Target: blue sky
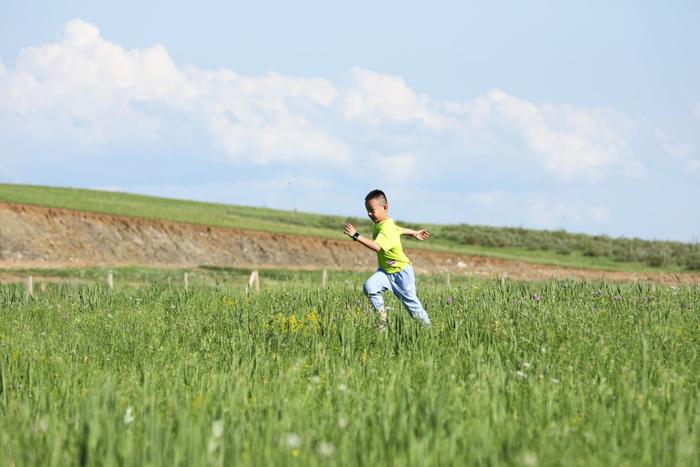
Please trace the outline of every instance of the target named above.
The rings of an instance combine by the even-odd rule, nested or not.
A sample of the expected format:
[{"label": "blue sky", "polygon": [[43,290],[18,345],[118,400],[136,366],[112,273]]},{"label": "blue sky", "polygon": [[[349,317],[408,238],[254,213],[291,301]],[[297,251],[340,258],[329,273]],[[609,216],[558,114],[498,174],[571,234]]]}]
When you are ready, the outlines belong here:
[{"label": "blue sky", "polygon": [[250,205],[363,216],[362,197],[378,186],[388,192],[393,217],[413,221],[507,225],[689,241],[700,240],[700,121],[700,3],[694,2],[356,2],[156,2],[4,1],[0,21],[0,181],[97,188]]}]

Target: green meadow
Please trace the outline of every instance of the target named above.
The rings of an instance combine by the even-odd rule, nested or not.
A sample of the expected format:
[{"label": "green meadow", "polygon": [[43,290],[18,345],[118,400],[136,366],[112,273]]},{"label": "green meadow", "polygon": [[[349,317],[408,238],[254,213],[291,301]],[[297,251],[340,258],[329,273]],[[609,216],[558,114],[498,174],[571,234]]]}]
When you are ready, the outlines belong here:
[{"label": "green meadow", "polygon": [[244,291],[248,271],[213,268],[192,273],[189,290],[182,288],[182,270],[116,269],[114,290],[107,289],[103,271],[65,271],[61,283],[45,283],[36,275],[34,297],[28,297],[23,283],[0,284],[0,465],[184,465],[417,465],[618,465],[679,466],[700,464],[700,336],[700,287],[553,281],[529,283],[456,277],[448,288],[440,276],[418,276],[418,290],[434,324],[427,330],[411,320],[393,297],[386,297],[390,310],[389,332],[381,333],[361,289],[365,275],[330,272],[327,288],[320,287],[320,272],[262,271],[260,294]]}]

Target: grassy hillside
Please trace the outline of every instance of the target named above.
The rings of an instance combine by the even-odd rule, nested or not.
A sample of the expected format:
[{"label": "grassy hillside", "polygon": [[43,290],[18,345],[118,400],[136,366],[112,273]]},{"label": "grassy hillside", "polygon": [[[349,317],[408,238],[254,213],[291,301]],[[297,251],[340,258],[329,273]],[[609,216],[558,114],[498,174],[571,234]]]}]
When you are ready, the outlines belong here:
[{"label": "grassy hillside", "polygon": [[[406,240],[407,247],[494,257],[538,263],[576,267],[634,271],[651,270],[678,271],[700,269],[700,245],[635,239],[615,239],[608,237],[553,231],[461,225],[426,225],[433,235],[429,242],[417,242],[410,238]],[[21,185],[0,184],[0,201],[55,207],[119,215],[168,220],[182,222],[338,239],[346,238],[341,232],[343,224],[350,221],[362,232],[369,234],[372,225],[367,218],[352,218],[231,205],[199,202],[104,191]]]}]

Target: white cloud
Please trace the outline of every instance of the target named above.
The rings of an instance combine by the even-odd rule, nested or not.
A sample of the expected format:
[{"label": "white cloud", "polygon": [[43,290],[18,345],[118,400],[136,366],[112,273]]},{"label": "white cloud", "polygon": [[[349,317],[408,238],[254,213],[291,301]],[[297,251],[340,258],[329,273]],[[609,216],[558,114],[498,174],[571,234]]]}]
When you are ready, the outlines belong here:
[{"label": "white cloud", "polygon": [[125,192],[129,191],[124,187],[120,186],[91,186],[93,187],[88,187],[88,189],[100,191],[111,192]]},{"label": "white cloud", "polygon": [[407,123],[418,122],[427,127],[436,130],[444,128],[449,122],[448,116],[430,110],[431,101],[426,95],[417,95],[400,77],[379,73],[354,66],[349,73],[349,84],[343,91],[340,104],[342,113],[347,119],[359,121],[372,125],[378,125],[384,123]]},{"label": "white cloud", "polygon": [[370,164],[371,169],[376,171],[382,175],[382,179],[395,186],[401,186],[418,179],[418,168],[417,159],[414,154],[406,153],[402,153],[389,156],[381,156],[374,159],[373,163]]},{"label": "white cloud", "polygon": [[687,161],[685,166],[687,171],[693,173],[697,171],[700,171],[700,159],[694,158],[692,158]]},{"label": "white cloud", "polygon": [[452,112],[465,115],[470,126],[486,131],[497,129],[515,135],[538,157],[542,167],[553,176],[562,181],[584,180],[597,181],[607,178],[615,171],[630,176],[637,176],[644,172],[643,164],[632,157],[629,140],[633,123],[628,117],[611,109],[589,108],[579,108],[572,106],[556,106],[549,104],[536,104],[507,94],[500,90],[493,90],[462,105],[451,103],[446,107]]},{"label": "white cloud", "polygon": [[673,140],[665,131],[657,130],[655,134],[661,148],[664,153],[679,161],[686,172],[692,173],[700,169],[700,159],[691,156],[695,153],[695,146],[689,143]]},{"label": "white cloud", "polygon": [[693,153],[695,148],[692,144],[680,142],[675,142],[673,143],[669,142],[662,145],[662,149],[668,154],[676,158],[684,158],[688,156]]},{"label": "white cloud", "polygon": [[491,191],[487,191],[481,192],[471,193],[467,195],[467,199],[474,204],[487,206],[496,204],[502,201],[506,194],[502,191],[495,190]]},{"label": "white cloud", "polygon": [[605,225],[611,218],[611,213],[610,209],[604,206],[591,205],[584,202],[577,202],[569,203],[551,200],[543,196],[538,196],[530,203],[529,214],[529,224],[535,227],[551,229],[556,229],[561,228],[566,225],[585,226],[592,223],[599,225]]},{"label": "white cloud", "polygon": [[276,163],[291,163],[297,161],[313,161],[345,163],[349,160],[350,148],[345,144],[337,140],[320,130],[304,119],[300,118],[271,123],[231,123],[223,115],[213,116],[210,122],[210,127],[213,134],[233,160],[261,165]]},{"label": "white cloud", "polygon": [[9,112],[17,129],[44,138],[68,138],[82,144],[103,144],[131,139],[163,140],[169,137],[162,114],[177,115],[190,125],[203,125],[217,144],[234,160],[261,164],[307,160],[335,163],[347,160],[351,151],[347,145],[315,124],[301,111],[294,110],[294,106],[328,108],[337,96],[335,88],[327,79],[287,77],[274,73],[261,77],[243,77],[228,70],[210,71],[189,67],[177,68],[163,46],[157,45],[142,49],[128,50],[103,39],[95,26],[79,20],[73,20],[66,24],[60,43],[28,48],[21,52],[13,70],[0,76],[0,112]]},{"label": "white cloud", "polygon": [[[228,69],[216,70],[176,65],[162,45],[129,50],[102,37],[98,28],[81,20],[68,21],[59,42],[22,49],[14,65],[6,69],[0,62],[0,131],[15,138],[37,139],[55,143],[72,142],[89,148],[127,142],[157,144],[177,141],[184,134],[196,134],[238,164],[264,165],[306,163],[345,170],[352,164],[373,163],[362,154],[375,153],[387,155],[375,162],[381,167],[394,167],[401,179],[416,180],[428,169],[434,177],[446,171],[468,170],[470,159],[476,152],[493,167],[523,167],[535,174],[538,181],[594,183],[619,176],[636,177],[644,173],[644,165],[632,152],[635,122],[629,117],[610,108],[590,108],[532,102],[495,89],[464,102],[441,102],[415,91],[402,78],[354,66],[337,84],[321,77],[296,77],[272,73],[262,76],[245,76]],[[666,149],[677,154],[690,149],[677,145]]]},{"label": "white cloud", "polygon": [[668,133],[662,130],[656,130],[654,134],[660,146],[664,153],[678,159],[682,159],[688,157],[694,152],[695,148],[692,144],[673,140]]},{"label": "white cloud", "polygon": [[136,109],[133,104],[153,99],[176,88],[182,77],[176,70],[164,48],[157,46],[135,51],[129,51],[101,39],[96,27],[78,20],[66,23],[62,42],[21,50],[14,68],[3,75],[0,90],[0,110],[9,110],[13,115],[15,124],[32,135],[49,138],[69,138],[83,144],[98,144],[134,137],[139,139],[156,137],[161,124],[158,120]]},{"label": "white cloud", "polygon": [[188,184],[174,183],[143,185],[131,184],[124,191],[142,194],[203,201],[254,206],[264,206],[282,209],[295,209],[307,212],[325,212],[329,214],[338,214],[343,207],[356,205],[360,214],[362,211],[362,197],[354,197],[349,200],[343,198],[345,194],[342,189],[330,179],[319,177],[303,177],[263,176],[257,179],[239,180],[234,183],[209,182]]}]

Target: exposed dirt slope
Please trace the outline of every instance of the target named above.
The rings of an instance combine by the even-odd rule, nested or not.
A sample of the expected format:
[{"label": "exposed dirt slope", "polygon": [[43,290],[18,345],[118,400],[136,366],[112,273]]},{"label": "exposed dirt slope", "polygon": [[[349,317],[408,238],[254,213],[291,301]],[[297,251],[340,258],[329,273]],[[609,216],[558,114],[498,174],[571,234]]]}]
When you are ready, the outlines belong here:
[{"label": "exposed dirt slope", "polygon": [[[127,265],[186,266],[211,265],[236,267],[371,270],[375,267],[375,255],[350,241],[339,241],[265,232],[223,228],[156,220],[116,216],[61,209],[14,204],[0,203],[0,267],[50,267],[100,265],[111,266]],[[407,253],[412,259],[417,272],[448,272],[489,277],[508,276],[515,279],[574,278],[603,278],[617,280],[640,280],[673,283],[679,281],[674,274],[658,273],[627,273],[565,268],[479,257],[408,249]],[[682,282],[700,283],[700,274],[684,274],[680,276]]]}]

